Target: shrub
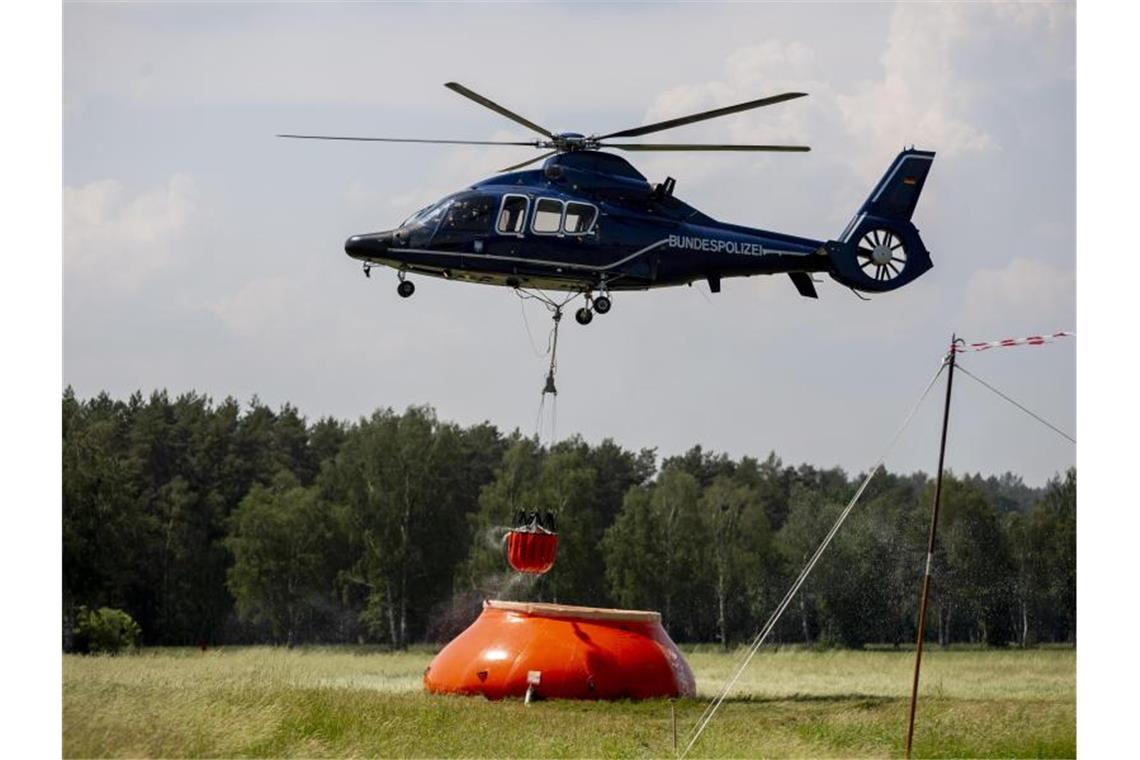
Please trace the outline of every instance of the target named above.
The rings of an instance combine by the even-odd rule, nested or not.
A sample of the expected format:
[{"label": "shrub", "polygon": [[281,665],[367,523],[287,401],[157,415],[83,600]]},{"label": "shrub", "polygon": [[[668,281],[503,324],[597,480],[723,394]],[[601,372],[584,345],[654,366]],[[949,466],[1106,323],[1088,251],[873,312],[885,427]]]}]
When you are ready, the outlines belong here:
[{"label": "shrub", "polygon": [[74,644],[77,651],[93,653],[101,652],[113,654],[136,647],[141,631],[137,623],[125,611],[105,607],[92,611],[83,606],[77,609]]}]

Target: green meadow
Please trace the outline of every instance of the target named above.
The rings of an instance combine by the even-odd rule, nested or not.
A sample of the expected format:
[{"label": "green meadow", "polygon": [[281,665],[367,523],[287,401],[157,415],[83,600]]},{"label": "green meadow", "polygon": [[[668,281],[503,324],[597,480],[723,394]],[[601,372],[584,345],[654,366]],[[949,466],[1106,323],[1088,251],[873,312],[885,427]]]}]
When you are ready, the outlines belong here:
[{"label": "green meadow", "polygon": [[[685,651],[699,683],[697,699],[605,703],[546,701],[525,706],[520,700],[491,702],[479,697],[441,697],[422,693],[421,676],[433,653],[426,649],[394,653],[362,647],[255,648],[151,649],[120,657],[63,656],[63,748],[65,757],[672,757],[674,713],[680,747],[704,709],[744,653],[701,647]],[[902,757],[913,654],[906,650],[821,651],[782,648],[757,655],[690,755],[703,757]],[[1072,648],[1015,650],[942,650],[936,647],[925,652],[914,757],[1074,757],[1076,752],[1075,652]]]}]

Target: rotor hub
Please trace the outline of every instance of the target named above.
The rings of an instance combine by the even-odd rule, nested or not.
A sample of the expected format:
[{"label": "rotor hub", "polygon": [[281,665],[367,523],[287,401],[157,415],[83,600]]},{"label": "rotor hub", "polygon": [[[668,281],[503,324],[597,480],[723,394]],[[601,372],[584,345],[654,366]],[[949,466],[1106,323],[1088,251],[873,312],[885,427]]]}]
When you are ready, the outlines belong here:
[{"label": "rotor hub", "polygon": [[874,263],[878,266],[885,266],[892,258],[892,250],[885,242],[877,245],[872,249],[871,256]]},{"label": "rotor hub", "polygon": [[561,152],[573,152],[583,150],[598,150],[600,141],[594,136],[586,136],[580,133],[565,132],[554,135],[550,141],[541,141],[536,143],[540,148],[551,149]]}]

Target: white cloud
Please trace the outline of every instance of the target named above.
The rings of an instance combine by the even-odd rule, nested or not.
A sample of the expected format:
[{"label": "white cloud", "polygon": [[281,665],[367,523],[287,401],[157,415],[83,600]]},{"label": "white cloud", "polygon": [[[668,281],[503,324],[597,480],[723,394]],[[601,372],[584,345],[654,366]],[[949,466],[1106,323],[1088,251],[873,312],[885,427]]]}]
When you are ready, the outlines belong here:
[{"label": "white cloud", "polygon": [[1075,271],[1056,267],[1039,259],[1016,258],[1002,269],[979,269],[971,277],[964,295],[961,325],[980,334],[992,332],[994,338],[1008,337],[1005,333],[1015,329],[1037,332],[1072,328],[1075,315]]},{"label": "white cloud", "polygon": [[934,148],[944,154],[992,150],[998,147],[996,139],[972,119],[971,105],[977,82],[960,78],[952,63],[957,48],[972,35],[979,32],[982,21],[973,9],[951,4],[917,6],[900,5],[893,14],[881,59],[883,69],[881,78],[864,83],[855,93],[838,97],[847,131],[865,146],[896,148],[908,143]]},{"label": "white cloud", "polygon": [[[833,106],[832,92],[815,61],[815,52],[806,43],[769,40],[758,44],[739,47],[726,57],[723,78],[700,83],[674,86],[658,94],[646,114],[646,122],[652,122],[788,91],[809,92],[810,97],[739,114],[730,118],[699,124],[689,129],[721,141],[803,142],[808,132],[814,132],[821,112]],[[707,161],[707,155],[699,160]]]},{"label": "white cloud", "polygon": [[1072,8],[1062,4],[962,3],[900,4],[893,14],[881,58],[882,76],[864,83],[855,93],[838,98],[847,130],[862,146],[889,149],[912,143],[939,151],[945,157],[1003,149],[1002,136],[994,132],[990,106],[1008,100],[1017,89],[1030,89],[1072,77]]},{"label": "white cloud", "polygon": [[378,208],[387,208],[392,205],[393,199],[391,193],[382,193],[361,179],[353,179],[345,191],[345,200],[349,208],[356,212],[362,212],[375,213]]},{"label": "white cloud", "polygon": [[220,318],[232,332],[243,337],[263,337],[268,333],[278,333],[282,327],[305,322],[304,314],[297,313],[307,301],[304,291],[299,283],[284,275],[278,275],[251,281],[230,297],[211,306],[210,310]]},{"label": "white cloud", "polygon": [[172,255],[170,244],[185,232],[197,209],[197,194],[194,180],[186,174],[175,174],[162,186],[131,196],[121,181],[110,179],[98,180],[81,186],[64,188],[64,257],[66,272],[91,277],[93,285],[108,285],[133,289],[170,262]]}]

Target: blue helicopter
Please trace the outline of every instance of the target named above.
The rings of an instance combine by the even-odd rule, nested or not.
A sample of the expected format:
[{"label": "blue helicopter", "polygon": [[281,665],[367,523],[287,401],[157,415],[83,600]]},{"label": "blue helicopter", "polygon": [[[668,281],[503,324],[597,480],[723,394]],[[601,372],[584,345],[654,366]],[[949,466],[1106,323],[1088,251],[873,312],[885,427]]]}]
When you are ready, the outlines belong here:
[{"label": "blue helicopter", "polygon": [[[611,310],[611,291],[640,290],[706,281],[714,294],[720,291],[722,278],[786,273],[801,296],[817,298],[812,273],[824,273],[853,290],[880,294],[904,286],[932,267],[931,258],[911,220],[935,153],[910,149],[901,152],[837,239],[822,241],[717,221],[675,197],[673,177],[653,185],[625,159],[601,149],[629,151],[758,151],[803,152],[811,148],[787,145],[643,143],[613,142],[804,97],[805,93],[789,92],[603,135],[555,133],[453,81],[444,86],[543,136],[531,141],[489,141],[281,134],[287,138],[380,142],[530,146],[548,151],[421,209],[393,230],[352,236],[344,243],[347,255],[362,262],[366,276],[376,264],[397,269],[399,296],[410,297],[416,289],[408,274],[419,274],[530,291],[557,290],[586,298],[574,317],[582,325]],[[543,160],[541,169],[522,169]]]}]

